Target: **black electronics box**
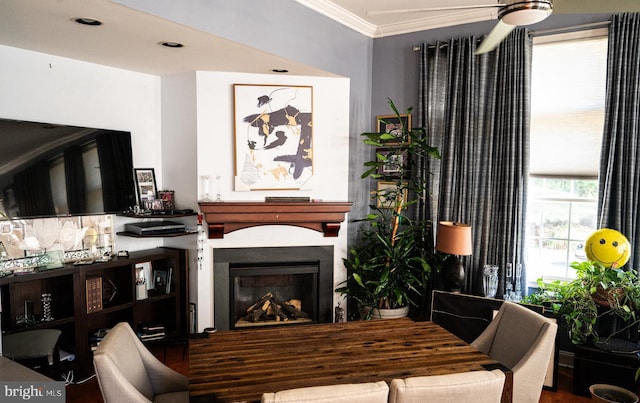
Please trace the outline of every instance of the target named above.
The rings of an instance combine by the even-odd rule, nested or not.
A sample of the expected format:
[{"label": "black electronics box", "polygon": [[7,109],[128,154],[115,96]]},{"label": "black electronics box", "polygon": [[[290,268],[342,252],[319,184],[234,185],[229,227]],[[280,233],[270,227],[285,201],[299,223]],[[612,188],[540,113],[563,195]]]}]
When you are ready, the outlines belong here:
[{"label": "black electronics box", "polygon": [[150,235],[169,234],[185,232],[185,225],[181,223],[169,221],[149,221],[145,222],[129,223],[125,224],[125,231],[128,232],[139,235]]}]

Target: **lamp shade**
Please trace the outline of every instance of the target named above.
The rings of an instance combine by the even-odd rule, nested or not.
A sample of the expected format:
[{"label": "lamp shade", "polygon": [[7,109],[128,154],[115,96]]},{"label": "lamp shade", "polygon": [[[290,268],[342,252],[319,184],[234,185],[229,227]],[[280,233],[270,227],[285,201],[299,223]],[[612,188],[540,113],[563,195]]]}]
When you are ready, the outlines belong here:
[{"label": "lamp shade", "polygon": [[443,221],[438,223],[438,229],[436,243],[436,250],[445,253],[453,255],[472,255],[471,226],[467,224]]}]

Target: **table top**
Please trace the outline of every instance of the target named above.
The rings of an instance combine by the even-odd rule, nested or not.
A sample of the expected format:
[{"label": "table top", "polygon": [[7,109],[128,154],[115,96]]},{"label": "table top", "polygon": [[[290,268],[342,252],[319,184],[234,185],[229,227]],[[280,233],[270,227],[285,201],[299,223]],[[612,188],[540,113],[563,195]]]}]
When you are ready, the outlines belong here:
[{"label": "table top", "polygon": [[53,380],[41,374],[10,359],[0,355],[0,381],[6,382],[9,381],[47,381],[51,382]]},{"label": "table top", "polygon": [[357,321],[331,324],[292,325],[246,330],[233,330],[213,333],[189,340],[190,394],[192,401],[238,402],[259,402],[263,393],[295,388],[325,385],[386,381],[398,378],[435,375],[481,370],[501,365],[433,322],[416,322],[406,318],[385,320]]}]

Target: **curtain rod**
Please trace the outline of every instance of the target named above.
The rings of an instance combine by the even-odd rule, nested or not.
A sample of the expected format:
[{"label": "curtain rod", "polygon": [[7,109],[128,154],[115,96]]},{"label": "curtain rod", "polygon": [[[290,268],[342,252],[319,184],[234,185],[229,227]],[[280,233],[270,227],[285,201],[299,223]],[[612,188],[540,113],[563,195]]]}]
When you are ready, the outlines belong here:
[{"label": "curtain rod", "polygon": [[560,33],[564,33],[573,32],[590,29],[597,28],[603,28],[608,26],[612,22],[608,20],[603,21],[585,24],[556,28],[544,30],[532,31],[528,32],[531,37],[549,35]]},{"label": "curtain rod", "polygon": [[[609,25],[612,21],[607,20],[603,21],[585,24],[570,26],[545,30],[531,31],[528,34],[533,37],[536,36],[553,35],[552,34],[573,32],[595,28],[603,28]],[[413,52],[420,52],[421,46],[414,45],[412,49]],[[435,43],[434,45],[428,45],[431,47],[435,47]],[[444,45],[446,46],[446,42]]]}]

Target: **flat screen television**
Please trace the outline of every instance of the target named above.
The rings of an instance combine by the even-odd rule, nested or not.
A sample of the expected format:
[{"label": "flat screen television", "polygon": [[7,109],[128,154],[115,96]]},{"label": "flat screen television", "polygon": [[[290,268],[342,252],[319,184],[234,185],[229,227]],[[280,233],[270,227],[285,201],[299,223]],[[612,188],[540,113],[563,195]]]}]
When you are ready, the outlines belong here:
[{"label": "flat screen television", "polygon": [[103,129],[6,119],[0,119],[0,138],[2,142],[0,149],[0,181],[1,215],[6,218],[27,218],[53,216],[94,214],[123,212],[136,204],[130,132]]}]

